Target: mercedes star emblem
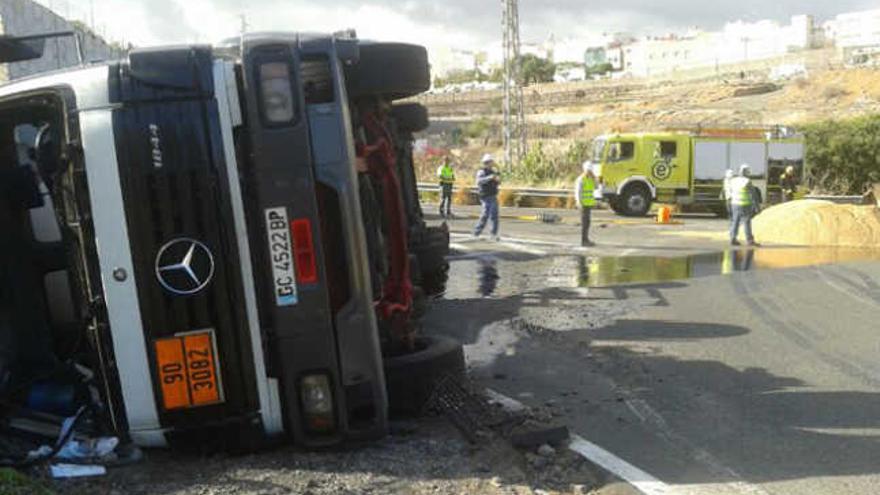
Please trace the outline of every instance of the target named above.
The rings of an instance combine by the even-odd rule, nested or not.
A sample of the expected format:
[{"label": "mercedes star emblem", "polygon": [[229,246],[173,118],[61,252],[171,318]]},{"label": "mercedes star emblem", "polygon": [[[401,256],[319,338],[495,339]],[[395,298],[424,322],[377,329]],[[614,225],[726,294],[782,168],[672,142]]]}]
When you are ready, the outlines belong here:
[{"label": "mercedes star emblem", "polygon": [[213,255],[207,246],[202,242],[188,238],[179,238],[166,243],[159,251],[156,258],[156,277],[163,288],[175,295],[186,296],[195,294],[203,290],[211,281],[214,274],[215,264]]}]

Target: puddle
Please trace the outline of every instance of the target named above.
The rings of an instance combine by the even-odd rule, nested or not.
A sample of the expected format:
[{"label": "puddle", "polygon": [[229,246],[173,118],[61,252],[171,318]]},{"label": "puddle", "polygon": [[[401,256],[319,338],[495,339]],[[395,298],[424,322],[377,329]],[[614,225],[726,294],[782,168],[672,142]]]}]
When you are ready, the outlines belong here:
[{"label": "puddle", "polygon": [[663,282],[729,274],[737,272],[804,267],[855,261],[880,260],[880,250],[870,250],[835,248],[773,248],[769,249],[743,249],[679,257],[603,257],[584,260],[584,268],[579,275],[578,287],[604,287],[620,285]]},{"label": "puddle", "polygon": [[880,249],[873,250],[838,248],[761,248],[732,250],[721,252],[678,257],[644,256],[613,257],[555,256],[520,261],[503,259],[492,253],[451,261],[449,278],[444,289],[438,291],[443,298],[460,299],[502,297],[550,288],[607,287],[637,284],[650,284],[760,270],[792,268],[858,261],[880,261]]}]

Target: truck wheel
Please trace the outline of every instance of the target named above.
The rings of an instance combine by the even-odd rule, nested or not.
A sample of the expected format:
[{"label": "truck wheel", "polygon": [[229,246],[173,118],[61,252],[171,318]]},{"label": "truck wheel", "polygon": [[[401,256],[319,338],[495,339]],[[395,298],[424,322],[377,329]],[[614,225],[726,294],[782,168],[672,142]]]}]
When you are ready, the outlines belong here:
[{"label": "truck wheel", "polygon": [[425,92],[430,88],[430,69],[426,48],[418,45],[398,43],[360,42],[360,57],[358,62],[346,69],[349,97],[356,98],[367,96],[381,96],[391,100],[406,98]]},{"label": "truck wheel", "polygon": [[392,106],[392,115],[397,124],[398,130],[402,133],[415,133],[426,129],[429,125],[429,120],[428,109],[423,105],[416,103],[409,103],[405,104],[400,104]]},{"label": "truck wheel", "polygon": [[729,213],[726,205],[717,205],[711,207],[710,210],[718,217],[724,219],[729,218]]},{"label": "truck wheel", "polygon": [[449,253],[449,231],[443,227],[428,227],[422,233],[421,239],[413,247],[412,251],[418,256],[422,278],[429,278],[434,276],[441,272],[445,271],[448,265],[446,259]]},{"label": "truck wheel", "polygon": [[641,184],[634,184],[626,188],[619,200],[622,213],[627,216],[639,217],[644,216],[648,213],[652,201],[650,193],[647,187]]},{"label": "truck wheel", "polygon": [[385,358],[384,365],[390,412],[392,416],[412,416],[421,414],[440,382],[449,377],[463,377],[465,372],[465,363],[462,345],[453,339],[439,336],[421,336],[416,338],[416,352]]},{"label": "truck wheel", "polygon": [[620,202],[619,197],[616,195],[608,199],[608,203],[609,207],[615,214],[622,215],[622,208]]}]

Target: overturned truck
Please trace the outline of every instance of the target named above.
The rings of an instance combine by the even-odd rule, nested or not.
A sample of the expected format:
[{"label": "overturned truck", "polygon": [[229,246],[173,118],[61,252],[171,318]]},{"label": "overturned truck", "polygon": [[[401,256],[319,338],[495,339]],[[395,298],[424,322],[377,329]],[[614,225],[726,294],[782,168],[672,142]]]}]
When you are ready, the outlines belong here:
[{"label": "overturned truck", "polygon": [[0,88],[0,216],[4,234],[0,242],[0,407],[6,417],[23,416],[45,422],[89,409],[95,433],[113,433],[143,446],[216,442],[239,446],[277,437],[310,447],[384,436],[389,412],[417,413],[439,380],[464,372],[460,344],[419,331],[427,299],[445,275],[449,236],[445,227],[427,227],[419,204],[412,164],[412,135],[428,126],[424,107],[396,101],[424,92],[430,84],[426,50],[415,45],[364,42],[351,35],[252,34],[214,47],[192,46],[134,50],[125,61],[83,67],[17,82]]}]

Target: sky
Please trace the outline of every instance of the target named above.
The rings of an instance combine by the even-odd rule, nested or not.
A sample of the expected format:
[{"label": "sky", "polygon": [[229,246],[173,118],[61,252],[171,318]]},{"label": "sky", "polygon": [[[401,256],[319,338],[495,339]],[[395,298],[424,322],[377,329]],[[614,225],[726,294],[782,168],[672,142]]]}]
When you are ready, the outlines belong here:
[{"label": "sky", "polygon": [[[240,14],[245,14],[250,30],[287,30],[331,32],[353,27],[362,38],[417,42],[432,48],[445,47],[483,49],[500,38],[500,0],[148,0],[38,0],[60,13],[89,22],[93,16],[99,31],[115,41],[127,41],[139,46],[181,42],[211,42],[236,34],[240,28]],[[688,0],[621,0],[598,2],[579,0],[520,0],[520,22],[523,41],[542,41],[552,32],[557,39],[594,39],[603,32],[627,32],[637,35],[664,34],[697,26],[706,29],[720,29],[727,21],[772,19],[786,24],[792,15],[807,13],[815,15],[821,22],[840,13],[879,7],[877,0],[740,0],[736,1]]]}]

